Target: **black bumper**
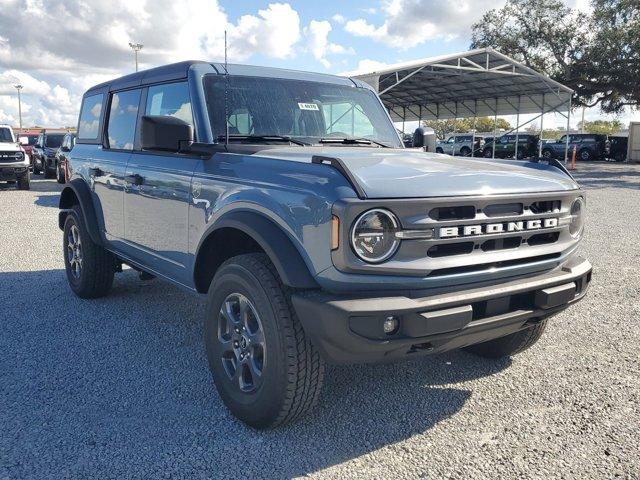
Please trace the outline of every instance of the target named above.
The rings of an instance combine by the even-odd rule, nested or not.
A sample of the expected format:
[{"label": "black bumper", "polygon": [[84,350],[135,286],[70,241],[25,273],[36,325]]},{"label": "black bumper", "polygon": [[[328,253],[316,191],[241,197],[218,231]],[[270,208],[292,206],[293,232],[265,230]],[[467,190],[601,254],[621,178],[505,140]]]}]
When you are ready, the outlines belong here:
[{"label": "black bumper", "polygon": [[0,181],[16,181],[27,173],[29,167],[23,164],[13,166],[5,166],[7,165],[0,166]]},{"label": "black bumper", "polygon": [[[519,331],[559,312],[585,295],[591,278],[592,267],[588,261],[575,256],[557,269],[543,274],[498,284],[415,298],[408,296],[390,296],[382,297],[333,295],[325,292],[311,291],[292,295],[293,304],[307,334],[328,362],[341,364],[391,361],[419,354],[437,353],[486,341]],[[398,331],[388,335],[383,332],[383,322],[391,315],[399,321]]]}]

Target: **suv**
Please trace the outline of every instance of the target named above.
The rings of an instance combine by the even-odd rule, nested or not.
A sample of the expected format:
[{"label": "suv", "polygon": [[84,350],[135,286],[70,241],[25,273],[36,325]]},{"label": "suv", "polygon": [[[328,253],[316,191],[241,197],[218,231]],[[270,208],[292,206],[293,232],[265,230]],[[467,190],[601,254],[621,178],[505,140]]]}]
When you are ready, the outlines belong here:
[{"label": "suv", "polygon": [[35,133],[21,133],[18,138],[22,145],[25,154],[29,157],[30,161],[30,168],[33,164],[32,160],[33,158],[33,152],[32,154],[33,147],[37,142],[39,134]]},{"label": "suv", "polygon": [[[606,135],[600,134],[569,134],[569,145],[568,154],[570,159],[575,146],[577,154],[576,158],[583,161],[596,160],[604,160],[608,157],[609,151],[609,143]],[[567,136],[563,135],[560,139],[542,144],[542,156],[546,158],[565,159],[565,151],[567,144]]]},{"label": "suv", "polygon": [[7,125],[0,125],[0,181],[12,182],[17,182],[19,190],[29,190],[30,186],[29,160],[20,144],[18,143],[11,127]]},{"label": "suv", "polygon": [[33,147],[32,154],[32,159],[33,171],[37,174],[42,172],[45,178],[51,178],[55,173],[55,156],[57,149],[61,146],[65,133],[48,133],[45,131],[40,134],[36,143]]},{"label": "suv", "polygon": [[[498,137],[495,147],[495,158],[515,158],[520,159],[536,157],[538,154],[539,136],[527,134],[519,134],[517,137],[518,148],[516,153],[516,134],[511,134]],[[483,155],[486,158],[491,158],[494,156],[493,145],[493,137],[489,141],[485,140]]]},{"label": "suv", "polygon": [[147,276],[159,276],[186,290],[208,296],[204,317],[204,340],[210,369],[221,399],[236,416],[256,428],[268,428],[294,421],[318,401],[326,362],[341,364],[406,359],[463,347],[480,356],[491,358],[510,356],[530,347],[540,338],[548,319],[584,296],[592,275],[589,262],[576,254],[584,224],[585,194],[559,162],[521,164],[463,159],[405,149],[383,105],[371,87],[356,79],[263,67],[224,65],[199,62],[184,62],[133,74],[92,88],[85,93],[80,111],[76,145],[69,155],[69,181],[61,193],[59,217],[67,278],[72,291],[81,298],[102,297],[109,292],[116,274],[125,263]]},{"label": "suv", "polygon": [[56,152],[54,160],[55,165],[56,179],[58,183],[62,184],[66,182],[67,172],[68,156],[75,144],[76,135],[72,133],[67,133],[63,138],[61,145]]},{"label": "suv", "polygon": [[481,151],[484,144],[483,137],[475,135],[475,140],[473,134],[466,134],[464,135],[457,135],[451,136],[445,141],[438,141],[436,145],[436,153],[443,153],[453,155],[470,156],[472,151],[472,146],[476,152]]}]

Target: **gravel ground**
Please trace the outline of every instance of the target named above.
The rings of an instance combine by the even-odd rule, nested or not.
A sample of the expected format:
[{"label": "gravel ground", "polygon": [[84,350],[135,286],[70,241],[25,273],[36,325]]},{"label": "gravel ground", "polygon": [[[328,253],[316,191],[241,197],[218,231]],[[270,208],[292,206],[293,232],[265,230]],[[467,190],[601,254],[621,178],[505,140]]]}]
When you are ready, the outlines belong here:
[{"label": "gravel ground", "polygon": [[594,265],[594,282],[585,300],[552,320],[545,336],[535,347],[509,361],[483,361],[460,351],[387,366],[330,367],[320,407],[300,423],[268,433],[255,432],[232,418],[219,399],[210,378],[201,341],[203,301],[159,280],[143,284],[131,270],[118,276],[111,296],[95,301],[80,300],[69,291],[64,273],[56,207],[60,187],[53,181],[36,180],[28,193],[0,185],[0,478],[284,478],[306,476],[322,478],[640,478],[639,280],[640,258],[640,165],[581,164],[578,176],[588,190],[588,228],[583,249]]}]

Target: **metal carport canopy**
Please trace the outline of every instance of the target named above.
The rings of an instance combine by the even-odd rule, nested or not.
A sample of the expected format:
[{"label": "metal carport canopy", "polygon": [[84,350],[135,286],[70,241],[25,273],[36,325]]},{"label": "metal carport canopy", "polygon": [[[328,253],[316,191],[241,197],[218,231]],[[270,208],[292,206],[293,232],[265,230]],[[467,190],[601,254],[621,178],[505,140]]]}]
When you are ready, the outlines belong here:
[{"label": "metal carport canopy", "polygon": [[459,118],[482,116],[529,114],[569,111],[572,91],[567,87],[490,48],[486,48],[392,65],[369,73],[352,75],[376,88],[393,121],[406,121]]}]

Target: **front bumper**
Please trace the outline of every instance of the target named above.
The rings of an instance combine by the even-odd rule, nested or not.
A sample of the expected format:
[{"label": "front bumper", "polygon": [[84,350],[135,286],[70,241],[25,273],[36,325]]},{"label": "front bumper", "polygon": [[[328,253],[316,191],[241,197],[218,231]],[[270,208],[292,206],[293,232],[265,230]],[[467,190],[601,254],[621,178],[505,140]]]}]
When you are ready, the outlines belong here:
[{"label": "front bumper", "polygon": [[17,181],[21,177],[28,173],[29,166],[29,162],[27,159],[26,161],[6,163],[0,163],[0,181]]},{"label": "front bumper", "polygon": [[[486,341],[519,331],[557,313],[584,296],[591,280],[592,265],[583,258],[574,256],[558,268],[546,273],[492,285],[416,298],[408,296],[350,296],[330,294],[322,291],[308,291],[292,295],[292,302],[307,334],[326,360],[337,364],[383,362],[406,358],[416,354],[437,353]],[[399,321],[398,331],[390,335],[383,333],[383,322],[392,315]]]}]

